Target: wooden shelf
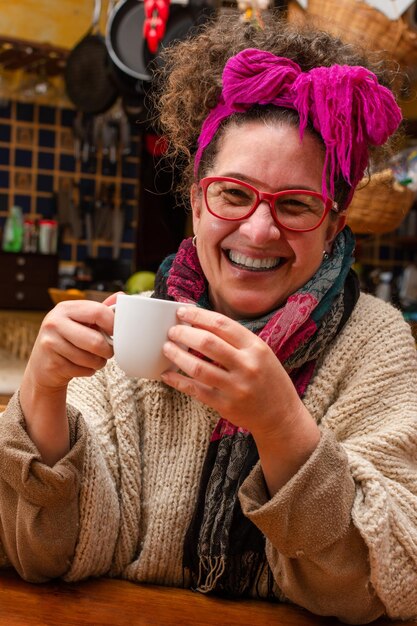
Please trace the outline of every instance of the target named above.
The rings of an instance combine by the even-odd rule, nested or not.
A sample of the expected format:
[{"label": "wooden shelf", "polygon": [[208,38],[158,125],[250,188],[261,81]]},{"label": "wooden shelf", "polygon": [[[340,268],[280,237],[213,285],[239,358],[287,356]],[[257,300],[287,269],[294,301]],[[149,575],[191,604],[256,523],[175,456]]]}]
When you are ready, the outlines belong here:
[{"label": "wooden shelf", "polygon": [[356,235],[357,245],[355,257],[357,262],[367,266],[378,267],[389,270],[400,269],[408,265],[417,247],[417,236],[400,236],[394,233],[389,233],[382,235],[366,236]]},{"label": "wooden shelf", "polygon": [[417,245],[417,236],[395,236],[394,238],[388,239],[383,239],[383,245],[388,246],[386,245],[391,245],[396,246],[401,245],[408,246]]},{"label": "wooden shelf", "polygon": [[65,69],[69,50],[57,46],[53,46],[47,43],[42,43],[14,38],[2,35],[0,38],[0,62],[3,71],[11,71],[22,70],[29,73],[35,73],[42,72],[49,76],[53,76],[62,75]]}]

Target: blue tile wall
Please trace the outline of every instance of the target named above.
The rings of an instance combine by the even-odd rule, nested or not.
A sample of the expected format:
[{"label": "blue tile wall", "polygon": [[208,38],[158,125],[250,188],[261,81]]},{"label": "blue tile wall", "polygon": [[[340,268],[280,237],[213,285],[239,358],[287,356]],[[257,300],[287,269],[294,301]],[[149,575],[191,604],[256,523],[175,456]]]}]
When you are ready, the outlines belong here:
[{"label": "blue tile wall", "polygon": [[8,103],[0,107],[0,118],[4,118],[8,119],[11,118],[12,106],[12,105],[9,101]]},{"label": "blue tile wall", "polygon": [[38,152],[38,168],[44,170],[52,170],[54,167],[54,155],[53,153],[43,152]]},{"label": "blue tile wall", "polygon": [[34,114],[35,106],[32,104],[21,103],[17,103],[16,110],[16,119],[29,122],[34,120]]},{"label": "blue tile wall", "polygon": [[32,152],[29,150],[16,149],[15,152],[15,165],[21,167],[31,168],[32,166]]},{"label": "blue tile wall", "polygon": [[4,147],[0,149],[0,165],[8,165],[10,161],[10,152],[9,148],[6,148]]},{"label": "blue tile wall", "polygon": [[62,171],[69,172],[73,172],[75,169],[75,160],[74,156],[65,154],[61,154],[60,157],[59,165],[59,169]]},{"label": "blue tile wall", "polygon": [[[0,237],[10,207],[14,204],[21,206],[25,215],[32,219],[57,218],[57,195],[63,180],[77,191],[73,200],[77,206],[81,197],[84,204],[93,206],[102,186],[110,184],[116,186],[115,201],[124,211],[124,226],[119,258],[134,263],[136,238],[139,173],[140,136],[138,128],[133,125],[131,129],[132,145],[131,154],[122,157],[119,153],[117,163],[111,163],[108,156],[100,153],[92,154],[86,163],[74,156],[73,128],[76,112],[72,109],[61,109],[50,106],[10,101],[6,106],[0,106]],[[83,226],[81,240],[75,240],[70,233],[61,240],[59,255],[62,261],[81,263],[88,255],[87,243],[83,237],[85,230]],[[93,242],[94,255],[100,258],[112,258],[112,241],[101,241]]]},{"label": "blue tile wall", "polygon": [[8,194],[0,193],[0,212],[7,212],[9,204],[9,198]]},{"label": "blue tile wall", "polygon": [[31,209],[31,196],[29,195],[25,195],[15,194],[14,197],[14,203],[22,208],[24,213],[30,213]]},{"label": "blue tile wall", "polygon": [[40,214],[47,219],[53,219],[55,199],[51,196],[46,197],[38,196],[36,200],[36,212]]},{"label": "blue tile wall", "polygon": [[39,109],[39,123],[49,124],[54,125],[56,122],[57,109],[49,106],[40,106]]},{"label": "blue tile wall", "polygon": [[74,110],[68,109],[63,109],[61,112],[61,126],[66,127],[72,127],[74,122],[75,112]]},{"label": "blue tile wall", "polygon": [[3,142],[10,142],[11,136],[11,129],[9,125],[1,124],[0,125],[0,141]]},{"label": "blue tile wall", "polygon": [[52,193],[53,191],[54,184],[54,180],[53,176],[49,175],[44,175],[39,174],[37,177],[37,190],[43,192],[47,192]]},{"label": "blue tile wall", "polygon": [[7,189],[9,186],[9,172],[7,171],[0,171],[0,188],[2,188]]},{"label": "blue tile wall", "polygon": [[39,146],[45,147],[52,148],[55,146],[55,132],[50,130],[41,130],[43,129],[39,130],[38,141]]}]

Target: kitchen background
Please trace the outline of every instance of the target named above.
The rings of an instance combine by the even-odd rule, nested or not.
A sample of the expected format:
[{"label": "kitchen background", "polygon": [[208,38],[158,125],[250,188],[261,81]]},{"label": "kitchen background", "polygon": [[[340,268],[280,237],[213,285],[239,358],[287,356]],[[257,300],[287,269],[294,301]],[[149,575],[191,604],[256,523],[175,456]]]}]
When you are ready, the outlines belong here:
[{"label": "kitchen background", "polygon": [[221,11],[240,11],[241,19],[262,22],[262,13],[273,7],[287,11],[289,21],[311,20],[351,41],[358,40],[377,50],[385,50],[388,61],[394,61],[409,78],[402,81],[402,107],[406,119],[405,136],[395,161],[384,164],[384,169],[355,196],[350,223],[357,236],[356,267],[365,289],[400,306],[414,328],[417,306],[417,206],[414,199],[417,188],[417,35],[416,2],[383,0],[339,0],[337,5],[329,0],[167,0],[24,0],[0,0],[0,315],[0,401],[16,388],[40,323],[47,310],[62,297],[104,298],[108,292],[120,289],[135,292],[148,287],[159,263],[191,230],[189,218],[171,191],[176,175],[163,161],[163,139],[156,135],[149,95],[152,86],[150,62],[158,64],[158,50]]}]

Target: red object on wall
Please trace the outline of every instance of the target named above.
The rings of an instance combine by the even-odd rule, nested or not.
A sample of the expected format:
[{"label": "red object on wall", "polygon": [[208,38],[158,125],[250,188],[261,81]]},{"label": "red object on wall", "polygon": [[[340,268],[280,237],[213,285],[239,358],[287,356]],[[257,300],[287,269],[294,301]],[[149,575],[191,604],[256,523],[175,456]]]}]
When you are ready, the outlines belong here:
[{"label": "red object on wall", "polygon": [[152,54],[156,54],[158,49],[159,44],[163,38],[166,30],[166,26],[169,14],[169,10],[170,0],[145,0],[144,4],[145,20],[143,26],[143,35],[147,42],[148,48]]},{"label": "red object on wall", "polygon": [[145,146],[147,151],[150,155],[158,157],[162,156],[166,153],[168,145],[165,137],[159,135],[154,133],[145,133]]}]

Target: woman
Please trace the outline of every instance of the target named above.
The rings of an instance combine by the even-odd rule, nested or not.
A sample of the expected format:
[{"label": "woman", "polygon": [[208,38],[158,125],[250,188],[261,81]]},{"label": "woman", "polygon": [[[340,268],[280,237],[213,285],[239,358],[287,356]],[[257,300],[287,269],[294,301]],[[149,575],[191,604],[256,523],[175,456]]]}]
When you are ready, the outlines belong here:
[{"label": "woman", "polygon": [[[417,362],[412,336],[399,311],[359,290],[350,266],[355,242],[345,223],[347,205],[367,165],[369,147],[383,145],[402,119],[391,93],[367,68],[351,48],[323,33],[297,33],[274,17],[267,19],[263,30],[239,23],[238,18],[222,19],[167,53],[161,119],[176,156],[187,161],[183,181],[191,190],[194,236],[160,267],[154,296],[197,303],[177,314],[190,325],[173,326],[164,351],[180,370],[163,374],[163,382],[128,379],[115,363],[100,330],[111,333],[113,313],[107,306],[93,302],[65,302],[46,315],[20,388],[1,420],[1,536],[5,557],[27,580],[38,581],[59,575],[72,581],[94,575],[109,575],[236,596],[257,595],[296,603],[318,614],[335,616],[349,623],[366,623],[383,614],[404,619],[417,614],[417,429]],[[201,85],[207,88],[202,102]]]}]

